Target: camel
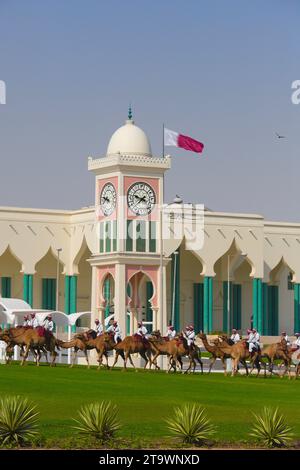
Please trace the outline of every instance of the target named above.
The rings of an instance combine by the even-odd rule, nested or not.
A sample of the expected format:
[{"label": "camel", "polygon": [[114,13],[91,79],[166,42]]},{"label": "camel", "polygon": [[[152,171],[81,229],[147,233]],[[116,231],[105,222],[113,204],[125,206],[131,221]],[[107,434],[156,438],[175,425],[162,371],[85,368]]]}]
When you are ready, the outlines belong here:
[{"label": "camel", "polygon": [[227,375],[227,371],[226,364],[225,360],[231,357],[230,355],[226,354],[223,350],[218,347],[219,341],[218,339],[217,342],[212,345],[208,342],[207,337],[204,333],[200,333],[196,336],[201,339],[205,348],[211,355],[208,373],[208,375],[211,371],[213,366],[218,358],[221,359],[224,371],[224,375]]},{"label": "camel", "polygon": [[[87,363],[88,369],[90,366],[87,351],[95,348],[98,354],[99,369],[102,364],[103,360],[103,356],[106,357],[106,362],[107,368],[109,368],[107,351],[114,349],[115,343],[112,336],[108,333],[104,333],[103,335],[98,336],[95,338],[89,338],[88,340],[81,334],[76,335],[69,341],[64,341],[58,340],[59,346],[66,349],[70,348],[74,348],[72,359],[70,367],[73,367],[76,359],[78,351],[80,350],[84,353]],[[120,354],[124,360],[124,356],[121,352]]]},{"label": "camel", "polygon": [[151,346],[148,340],[141,337],[139,339],[138,335],[133,335],[131,336],[127,336],[120,342],[115,345],[114,348],[116,352],[115,360],[112,366],[112,369],[117,362],[119,357],[123,352],[124,358],[124,370],[128,369],[127,368],[127,362],[128,358],[133,367],[135,367],[130,354],[138,353],[145,361],[144,369],[146,369],[149,362],[151,368],[152,363],[151,356]]},{"label": "camel", "polygon": [[195,372],[196,365],[196,361],[200,364],[201,370],[202,375],[203,373],[203,364],[199,356],[199,348],[195,347],[191,351],[188,347],[186,339],[182,335],[172,340],[167,340],[160,336],[160,332],[156,332],[151,339],[149,338],[152,348],[153,357],[152,361],[156,366],[157,357],[160,355],[168,355],[170,359],[168,373],[173,368],[176,373],[176,361],[178,361],[182,371],[182,357],[187,355],[190,361],[189,366],[185,373],[187,373],[192,369],[193,372]]},{"label": "camel", "polygon": [[24,348],[24,352],[22,356],[21,366],[23,366],[28,356],[30,350],[36,353],[36,362],[37,366],[39,366],[41,354],[40,353],[41,350],[46,350],[50,351],[52,359],[51,366],[55,364],[57,354],[55,350],[56,342],[56,338],[52,335],[47,337],[45,336],[40,336],[37,329],[21,327],[17,327],[13,328],[9,328],[4,330],[0,333],[0,339],[6,342],[10,348],[15,345],[17,345]]},{"label": "camel", "polygon": [[274,362],[275,359],[281,359],[285,366],[285,370],[283,373],[284,376],[287,371],[291,360],[288,349],[286,341],[283,337],[279,343],[274,343],[264,347],[261,352],[261,358],[267,358],[269,363],[269,371],[272,375],[273,372]]},{"label": "camel", "polygon": [[247,347],[247,343],[246,340],[242,340],[237,343],[233,345],[229,345],[225,339],[220,337],[220,345],[218,346],[220,350],[229,355],[233,360],[232,376],[237,375],[238,365],[240,361],[243,364],[246,370],[246,374],[248,375],[248,367],[246,363],[246,359],[250,359],[252,367],[250,373],[251,374],[255,364],[257,368],[257,376],[259,375],[261,368],[259,360],[260,354],[258,351],[254,352],[252,356]]}]

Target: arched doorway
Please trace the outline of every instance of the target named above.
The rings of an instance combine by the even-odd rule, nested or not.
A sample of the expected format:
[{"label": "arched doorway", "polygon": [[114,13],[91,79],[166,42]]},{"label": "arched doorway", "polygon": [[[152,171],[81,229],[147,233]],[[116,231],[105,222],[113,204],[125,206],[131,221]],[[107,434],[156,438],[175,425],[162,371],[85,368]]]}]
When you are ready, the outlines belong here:
[{"label": "arched doorway", "polygon": [[21,272],[22,268],[22,264],[20,260],[16,257],[12,251],[9,246],[0,257],[0,287],[1,297],[8,298],[12,297],[15,298],[23,298],[23,276]]},{"label": "arched doorway", "polygon": [[252,319],[252,310],[253,280],[250,276],[252,269],[252,265],[246,254],[241,251],[234,240],[229,248],[216,262],[214,266],[214,270],[216,274],[215,279],[215,290],[218,301],[219,308],[218,323],[214,325],[216,330],[220,330],[229,333],[233,327],[244,333],[251,325]]},{"label": "arched doorway", "polygon": [[58,287],[58,310],[64,311],[64,276],[62,275],[64,268],[64,264],[59,260],[59,285],[57,286],[57,265],[58,259],[54,254],[51,247],[44,256],[36,263],[35,268],[36,272],[33,281],[34,285],[33,294],[33,307],[52,310],[56,310],[56,297],[57,289]]},{"label": "arched doorway", "polygon": [[293,279],[294,273],[292,269],[283,258],[277,264],[270,272],[270,282],[263,285],[264,291],[263,290],[264,300],[263,304],[264,316],[264,334],[273,335],[277,335],[284,330],[294,334],[294,286]]},{"label": "arched doorway", "polygon": [[153,301],[156,296],[155,287],[153,281],[149,275],[142,271],[138,271],[129,278],[127,285],[127,334],[132,334],[137,330],[137,321],[142,321],[150,334],[156,328],[156,314],[157,308]]}]

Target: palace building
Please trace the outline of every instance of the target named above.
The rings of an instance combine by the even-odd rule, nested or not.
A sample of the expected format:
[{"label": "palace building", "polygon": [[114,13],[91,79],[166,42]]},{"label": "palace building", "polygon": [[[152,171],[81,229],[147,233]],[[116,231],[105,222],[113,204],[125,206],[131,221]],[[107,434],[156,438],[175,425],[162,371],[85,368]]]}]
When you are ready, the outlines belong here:
[{"label": "palace building", "polygon": [[[30,209],[11,207],[0,207],[0,281],[1,296],[25,299],[35,309],[57,309],[68,314],[79,311],[92,311],[92,325],[95,318],[103,319],[112,314],[118,320],[124,335],[134,332],[140,319],[146,322],[149,329],[159,329],[164,333],[171,320],[178,331],[191,322],[199,332],[229,331],[233,326],[243,332],[253,324],[262,335],[279,335],[283,329],[290,334],[300,330],[300,224],[268,221],[258,214],[225,213],[203,210],[203,225],[196,228],[202,231],[203,243],[200,247],[191,249],[184,235],[164,238],[161,228],[164,180],[171,165],[171,156],[154,157],[146,133],[135,124],[130,115],[126,123],[113,134],[109,142],[106,155],[100,158],[88,157],[88,170],[95,174],[95,205],[74,211]],[[168,208],[169,220],[182,209],[183,204],[178,197]]]}]

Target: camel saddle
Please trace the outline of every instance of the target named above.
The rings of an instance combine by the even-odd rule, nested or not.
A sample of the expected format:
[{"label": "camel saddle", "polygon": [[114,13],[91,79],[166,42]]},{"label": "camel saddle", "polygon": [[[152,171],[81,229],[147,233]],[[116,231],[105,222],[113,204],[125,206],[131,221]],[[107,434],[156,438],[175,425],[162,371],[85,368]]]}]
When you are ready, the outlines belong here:
[{"label": "camel saddle", "polygon": [[134,341],[143,343],[144,347],[146,348],[150,348],[150,344],[147,338],[143,337],[140,335],[136,333],[133,335]]},{"label": "camel saddle", "polygon": [[44,326],[38,326],[36,329],[36,330],[38,334],[38,336],[43,337],[45,337],[47,339],[53,336],[52,332],[51,332],[43,327]]}]

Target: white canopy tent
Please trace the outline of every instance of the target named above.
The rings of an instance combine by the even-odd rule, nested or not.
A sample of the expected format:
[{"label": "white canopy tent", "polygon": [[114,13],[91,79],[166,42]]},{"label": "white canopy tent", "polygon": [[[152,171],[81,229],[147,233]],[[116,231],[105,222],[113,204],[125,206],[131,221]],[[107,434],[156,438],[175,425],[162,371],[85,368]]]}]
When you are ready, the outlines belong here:
[{"label": "white canopy tent", "polygon": [[[63,312],[50,310],[34,309],[25,301],[21,299],[11,298],[0,298],[0,323],[7,323],[15,325],[22,324],[24,315],[28,315],[35,313],[40,325],[42,325],[47,315],[51,314],[54,322],[57,326],[68,326],[68,340],[71,340],[71,327],[75,325],[77,320],[83,316],[90,318],[92,314],[90,311],[78,312],[68,315]],[[68,349],[68,363],[70,363],[70,349]],[[17,347],[15,348],[15,360],[16,356]]]},{"label": "white canopy tent", "polygon": [[86,312],[79,312],[73,313],[68,315],[69,324],[73,326],[75,325],[77,320],[82,317],[85,316],[91,319],[92,312],[88,311],[84,311]]}]

